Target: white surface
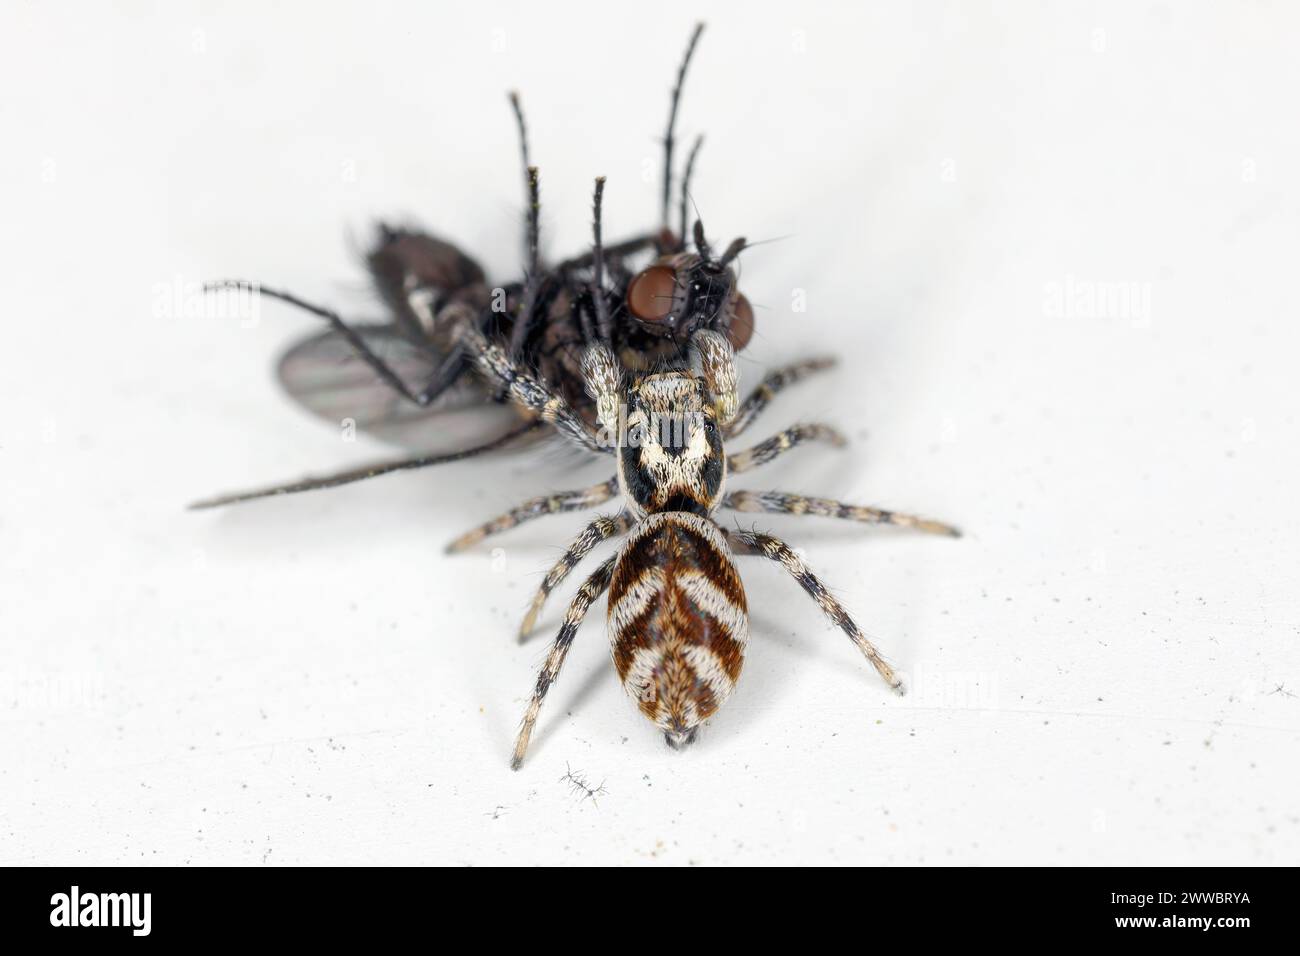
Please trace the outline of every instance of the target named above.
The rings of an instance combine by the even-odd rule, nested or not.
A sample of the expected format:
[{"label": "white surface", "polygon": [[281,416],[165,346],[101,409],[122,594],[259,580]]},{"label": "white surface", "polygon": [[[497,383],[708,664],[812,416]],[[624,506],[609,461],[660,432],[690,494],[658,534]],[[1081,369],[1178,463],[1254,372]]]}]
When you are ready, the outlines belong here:
[{"label": "white surface", "polygon": [[[609,662],[598,605],[549,700],[526,768],[511,774],[506,755],[546,640],[517,647],[511,633],[533,586],[584,518],[541,520],[465,557],[443,557],[446,539],[531,493],[599,480],[601,465],[572,469],[561,456],[501,458],[207,515],[181,510],[190,498],[393,454],[307,418],[277,392],[271,363],[313,320],[268,303],[258,326],[156,313],[157,286],[227,275],[257,277],[364,314],[369,307],[355,250],[374,216],[405,214],[462,243],[500,279],[517,272],[519,172],[505,90],[522,89],[542,175],[547,248],[562,255],[587,242],[590,177],[605,173],[611,235],[652,224],[665,97],[696,5],[659,4],[648,14],[422,3],[342,12],[314,4],[274,15],[191,5],[6,6],[0,44],[5,341],[1,347],[0,863],[1296,863],[1300,846],[1296,302],[1298,15],[1290,5],[1127,4],[807,11],[787,3],[712,14],[682,108],[683,133],[707,132],[695,196],[714,235],[787,238],[744,255],[744,290],[763,308],[746,381],[783,358],[839,349],[843,370],[784,395],[755,437],[802,418],[835,421],[856,438],[848,452],[810,449],[740,482],[926,512],[967,528],[959,543],[796,518],[753,520],[796,543],[914,685],[897,701],[781,571],[744,559],[755,633],[740,689],[690,751],[673,754],[624,697]],[[1051,306],[1064,284],[1136,283],[1138,314]],[[594,803],[559,782],[568,765],[608,791]]]}]

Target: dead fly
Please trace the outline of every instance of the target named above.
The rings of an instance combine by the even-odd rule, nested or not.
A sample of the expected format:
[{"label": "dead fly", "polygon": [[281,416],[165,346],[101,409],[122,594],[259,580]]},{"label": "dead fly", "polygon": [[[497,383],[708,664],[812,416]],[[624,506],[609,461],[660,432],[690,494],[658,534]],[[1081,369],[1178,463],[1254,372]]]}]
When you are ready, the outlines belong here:
[{"label": "dead fly", "polygon": [[[384,434],[428,415],[505,401],[500,391],[473,374],[474,357],[465,340],[469,332],[499,347],[513,365],[527,369],[567,402],[587,425],[596,421],[597,411],[585,390],[581,360],[588,347],[601,343],[628,369],[641,370],[684,362],[693,334],[703,330],[714,331],[742,350],[753,335],[753,309],[738,289],[733,264],[746,245],[740,238],[716,253],[697,219],[689,246],[686,239],[689,180],[700,142],[691,150],[682,176],[676,233],[669,226],[672,201],[676,115],[686,72],[703,24],[694,29],[673,88],[664,147],[660,229],[602,248],[600,217],[596,217],[594,251],[553,264],[542,263],[539,252],[539,174],[530,162],[525,123],[517,96],[511,95],[526,173],[526,272],[522,279],[492,288],[479,265],[449,242],[419,232],[383,227],[367,261],[371,276],[391,315],[388,323],[361,325],[282,291],[234,281],[213,284],[209,289],[257,292],[309,311],[329,323],[330,330],[295,345],[283,358],[279,374],[288,391],[303,404],[336,421],[349,418],[361,428]],[[376,464],[329,476],[210,498],[191,507],[211,507],[268,496],[334,486],[394,471],[423,467],[485,453],[545,430],[547,424],[530,409],[488,441],[453,452]]]},{"label": "dead fly", "polygon": [[[727,474],[749,471],[812,439],[844,444],[838,432],[824,424],[797,425],[745,451],[726,455],[722,440],[739,436],[783,387],[833,363],[825,359],[795,364],[772,373],[740,404],[732,345],[717,330],[697,330],[690,340],[700,372],[687,365],[660,371],[627,373],[607,344],[591,344],[583,357],[586,389],[598,410],[599,433],[567,401],[512,359],[507,348],[471,326],[462,339],[479,371],[521,407],[551,423],[574,443],[616,456],[616,474],[599,486],[538,497],[457,539],[451,547],[460,548],[539,516],[596,506],[621,495],[624,506],[613,515],[592,520],[545,577],[521,626],[521,637],[530,632],[548,594],[602,541],[627,534],[619,553],[603,562],[578,588],[537,680],[513,753],[512,766],[520,767],[543,701],[591,604],[608,589],[608,623],[614,663],[626,690],[674,748],[693,741],[698,728],[728,698],[739,676],[748,639],[747,599],[732,552],[760,555],[781,564],[857,647],[891,687],[901,692],[901,681],[839,603],[789,546],[767,533],[726,529],[713,518],[718,509],[823,516],[957,536],[951,526],[914,516],[780,492],[725,491]],[[600,437],[613,431],[613,445]]]}]

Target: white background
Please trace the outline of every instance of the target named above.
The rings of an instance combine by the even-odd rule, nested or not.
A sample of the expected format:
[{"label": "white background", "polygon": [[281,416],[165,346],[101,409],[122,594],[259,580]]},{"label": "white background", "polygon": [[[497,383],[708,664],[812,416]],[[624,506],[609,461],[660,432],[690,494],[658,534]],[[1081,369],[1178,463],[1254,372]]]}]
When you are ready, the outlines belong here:
[{"label": "white background", "polygon": [[[1296,863],[1300,846],[1296,317],[1298,16],[1292,5],[1165,3],[706,7],[303,4],[281,10],[142,3],[5,6],[0,38],[3,339],[0,345],[0,863],[1050,863]],[[952,519],[969,532],[958,542],[801,518],[743,518],[789,538],[911,680],[913,694],[898,701],[779,568],[742,558],[754,632],[742,686],[689,751],[671,753],[617,685],[597,605],[546,705],[528,763],[512,774],[506,756],[547,637],[519,647],[512,634],[531,590],[585,517],[550,517],[455,559],[441,554],[449,537],[530,494],[588,484],[606,471],[553,451],[502,457],[215,513],[182,510],[191,498],[397,454],[307,416],[277,389],[274,358],[315,320],[268,302],[256,327],[186,312],[170,288],[226,274],[265,280],[363,316],[378,314],[358,257],[375,217],[410,218],[464,245],[499,282],[519,273],[520,174],[505,90],[522,90],[543,177],[545,247],[562,256],[587,242],[590,178],[608,176],[607,231],[622,236],[655,224],[658,150],[669,85],[694,16],[710,19],[683,104],[682,134],[708,133],[693,192],[713,235],[776,239],[745,254],[743,288],[760,309],[745,380],[788,358],[834,350],[843,368],[783,395],[754,438],[801,419],[833,421],[855,438],[850,450],[808,449],[735,484],[829,495]],[[606,792],[586,800],[561,781],[567,766]],[[1129,310],[1090,295],[1135,289]],[[552,633],[565,596],[544,617]]]}]

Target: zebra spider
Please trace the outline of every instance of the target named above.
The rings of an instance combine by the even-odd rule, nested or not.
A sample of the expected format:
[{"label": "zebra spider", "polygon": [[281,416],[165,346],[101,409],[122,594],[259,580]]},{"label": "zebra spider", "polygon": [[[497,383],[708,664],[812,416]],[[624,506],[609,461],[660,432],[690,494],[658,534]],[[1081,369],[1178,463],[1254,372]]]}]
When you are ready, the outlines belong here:
[{"label": "zebra spider", "polygon": [[748,638],[747,600],[732,553],[760,555],[781,564],[853,642],[891,688],[902,693],[902,682],[830,592],[786,543],[767,533],[723,528],[713,517],[719,509],[832,517],[958,536],[955,527],[915,516],[781,492],[725,491],[727,475],[752,470],[810,440],[843,445],[841,434],[825,424],[796,425],[742,452],[726,455],[722,439],[739,437],[781,389],[834,363],[830,358],[814,359],[775,370],[742,402],[738,402],[732,347],[717,331],[699,330],[690,339],[701,368],[628,374],[604,344],[591,345],[583,359],[586,384],[599,412],[600,431],[585,421],[564,399],[514,362],[503,348],[469,325],[463,340],[484,378],[498,383],[513,401],[586,448],[616,455],[617,475],[598,485],[532,499],[454,540],[447,549],[454,552],[533,518],[600,505],[621,494],[623,510],[591,521],[544,578],[519,631],[521,639],[530,633],[547,596],[601,541],[627,534],[621,549],[589,575],[571,602],[537,680],[513,751],[512,768],[520,768],[544,699],[591,604],[608,589],[608,624],[614,665],[626,690],[674,749],[694,741],[699,725],[713,714],[736,686]]}]

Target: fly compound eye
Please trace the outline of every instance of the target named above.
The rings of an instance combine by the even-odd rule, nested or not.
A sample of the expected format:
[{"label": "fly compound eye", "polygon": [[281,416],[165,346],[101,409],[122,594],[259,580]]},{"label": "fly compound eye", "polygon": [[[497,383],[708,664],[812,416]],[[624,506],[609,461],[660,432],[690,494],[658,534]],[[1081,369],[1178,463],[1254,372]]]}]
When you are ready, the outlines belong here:
[{"label": "fly compound eye", "polygon": [[655,265],[647,268],[635,276],[627,288],[627,304],[632,315],[644,322],[659,323],[670,317],[673,309],[676,292],[676,273],[671,267],[664,265]]},{"label": "fly compound eye", "polygon": [[727,337],[733,347],[737,351],[743,350],[753,337],[755,319],[752,307],[745,295],[739,294],[735,303],[731,322],[726,332]]}]

